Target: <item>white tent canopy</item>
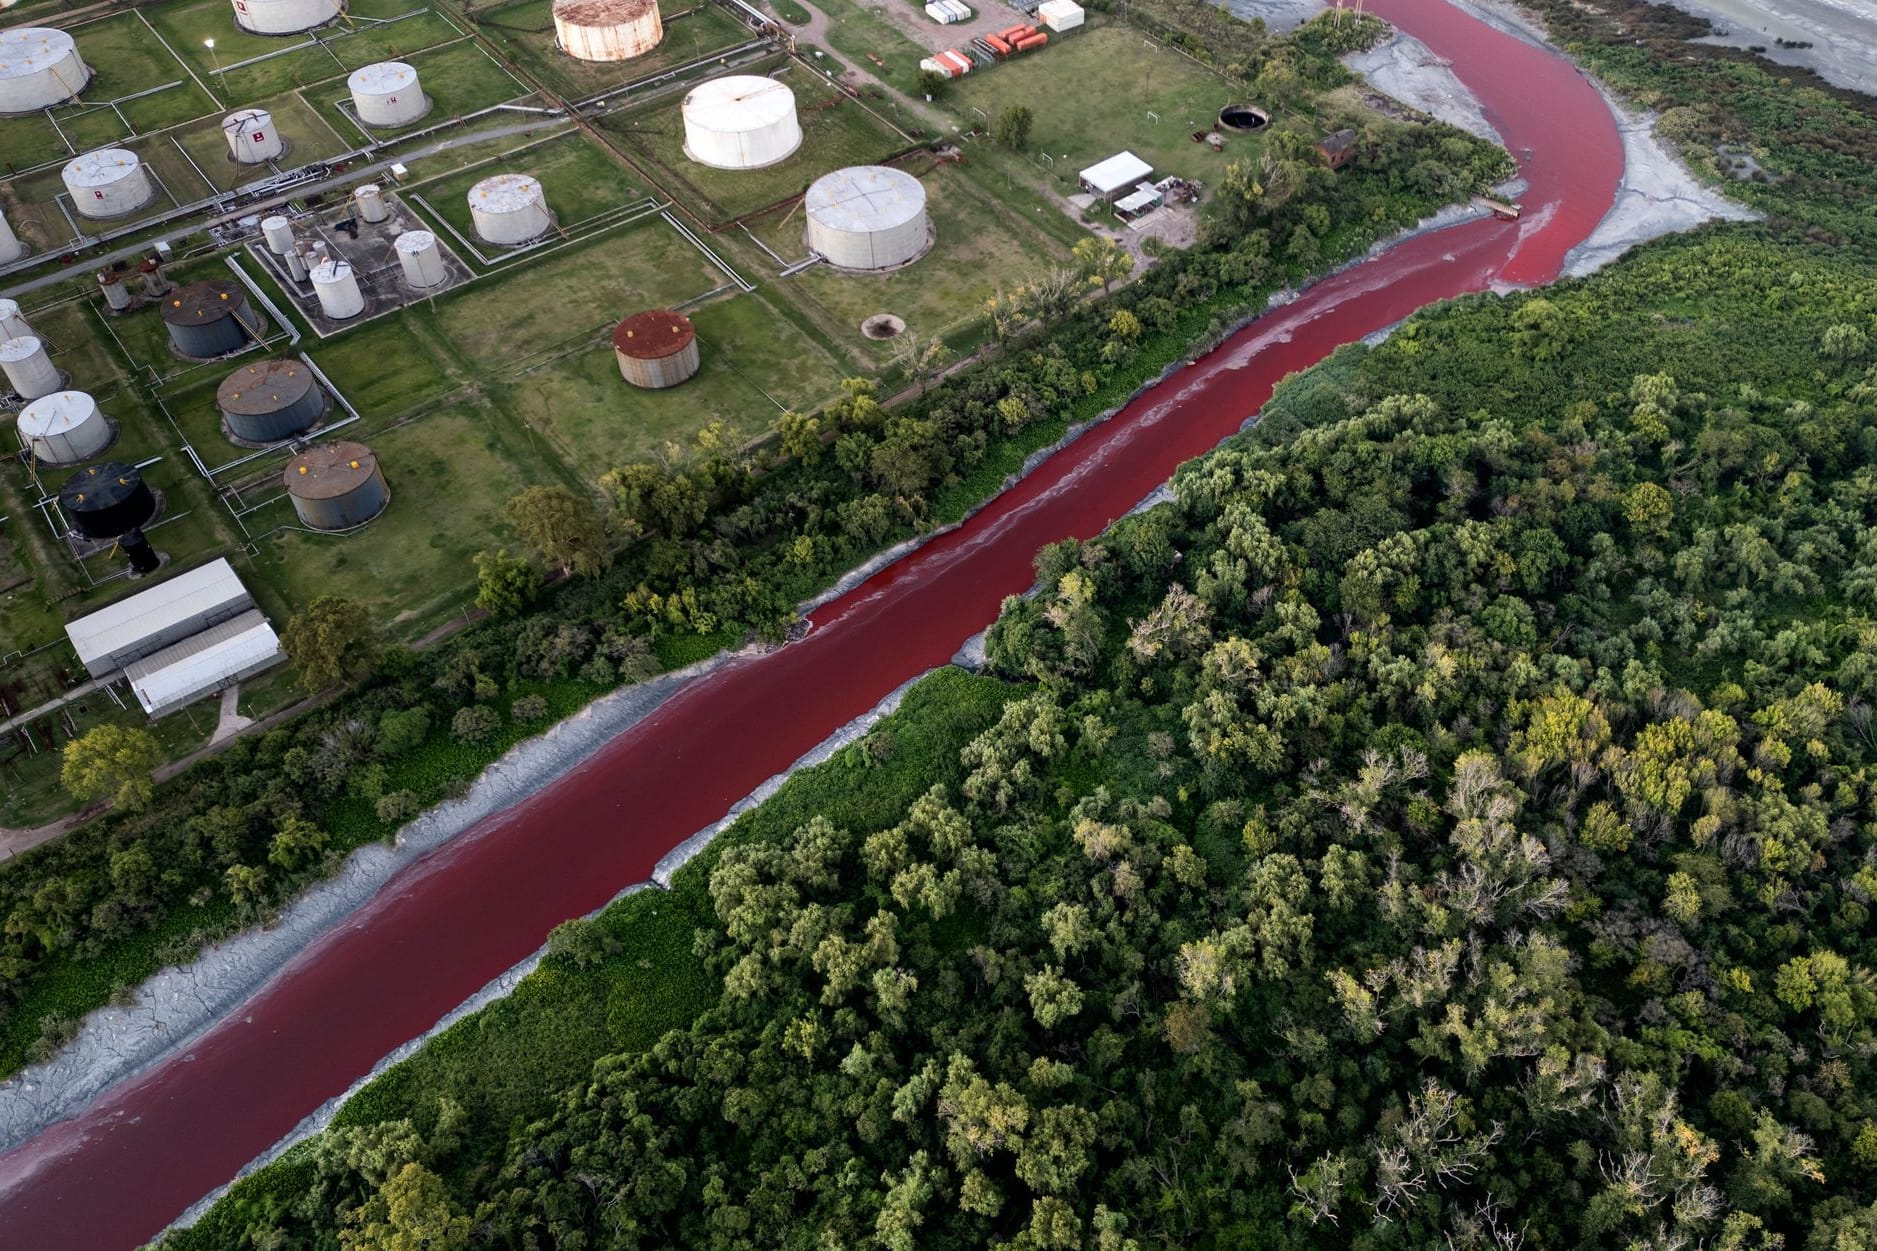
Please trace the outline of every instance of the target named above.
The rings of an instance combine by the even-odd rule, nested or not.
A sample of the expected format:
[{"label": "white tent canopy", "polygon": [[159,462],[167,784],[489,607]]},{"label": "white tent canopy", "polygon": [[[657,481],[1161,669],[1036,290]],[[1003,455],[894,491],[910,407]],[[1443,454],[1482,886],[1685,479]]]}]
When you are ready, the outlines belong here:
[{"label": "white tent canopy", "polygon": [[1093,193],[1104,197],[1149,179],[1153,171],[1153,167],[1130,151],[1124,151],[1079,172],[1080,181]]},{"label": "white tent canopy", "polygon": [[125,671],[137,700],[151,717],[158,717],[226,687],[283,659],[277,636],[261,612],[252,609],[130,664]]}]

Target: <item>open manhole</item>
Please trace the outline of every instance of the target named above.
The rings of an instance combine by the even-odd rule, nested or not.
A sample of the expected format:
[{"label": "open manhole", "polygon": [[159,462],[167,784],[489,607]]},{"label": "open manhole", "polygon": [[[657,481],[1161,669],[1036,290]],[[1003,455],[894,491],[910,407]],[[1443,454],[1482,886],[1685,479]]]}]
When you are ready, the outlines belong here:
[{"label": "open manhole", "polygon": [[1261,109],[1246,104],[1232,104],[1221,109],[1218,118],[1219,126],[1238,131],[1252,131],[1260,129],[1269,124],[1269,115]]},{"label": "open manhole", "polygon": [[896,337],[905,331],[906,325],[902,319],[894,315],[882,313],[871,316],[862,323],[861,330],[865,337],[875,340],[888,340]]}]

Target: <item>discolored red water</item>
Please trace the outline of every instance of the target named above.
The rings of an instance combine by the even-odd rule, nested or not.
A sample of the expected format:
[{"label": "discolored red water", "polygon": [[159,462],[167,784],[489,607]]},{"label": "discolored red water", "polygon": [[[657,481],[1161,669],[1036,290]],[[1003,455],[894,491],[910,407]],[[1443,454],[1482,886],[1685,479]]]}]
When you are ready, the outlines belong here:
[{"label": "discolored red water", "polygon": [[776,653],[731,664],[694,683],[561,781],[419,861],[192,1046],[0,1158],[0,1245],[11,1251],[110,1251],[137,1246],[290,1130],[307,1114],[535,948],[555,923],[598,907],[625,885],[645,879],[659,856],[910,677],[948,660],[963,640],[991,622],[1003,597],[1028,587],[1035,550],[1064,536],[1092,536],[1261,408],[1279,379],[1431,302],[1501,283],[1546,283],[1610,208],[1623,167],[1617,128],[1602,98],[1568,62],[1496,31],[1436,0],[1369,0],[1369,7],[1451,60],[1525,169],[1525,216],[1518,224],[1480,221],[1414,239],[1323,282],[1140,398],[968,522],[813,614],[813,632]]}]

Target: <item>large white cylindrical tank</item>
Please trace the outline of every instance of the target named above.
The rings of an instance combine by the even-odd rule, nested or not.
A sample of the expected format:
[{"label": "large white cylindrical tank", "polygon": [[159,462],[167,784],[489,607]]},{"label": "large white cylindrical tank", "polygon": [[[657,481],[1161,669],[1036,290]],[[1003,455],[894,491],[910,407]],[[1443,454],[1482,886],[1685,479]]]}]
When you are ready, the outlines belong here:
[{"label": "large white cylindrical tank", "polygon": [[364,300],[354,271],[349,263],[341,259],[328,258],[311,268],[310,278],[323,313],[333,320],[343,320],[358,315],[364,309]]},{"label": "large white cylindrical tank", "polygon": [[222,128],[234,160],[242,164],[260,164],[279,157],[284,153],[284,145],[271,113],[264,109],[250,108],[232,113],[223,119]]},{"label": "large white cylindrical tank", "polygon": [[557,43],[564,52],[576,59],[593,62],[623,61],[642,55],[656,47],[662,39],[663,31],[657,0],[555,0],[552,11]]},{"label": "large white cylindrical tank", "polygon": [[56,465],[72,465],[91,460],[108,448],[114,439],[114,432],[90,394],[84,392],[65,390],[48,394],[22,408],[18,421],[18,433],[22,443],[39,462]]},{"label": "large white cylindrical tank", "polygon": [[9,262],[25,254],[26,248],[23,242],[19,239],[5,216],[4,210],[0,208],[0,263]]},{"label": "large white cylindrical tank", "polygon": [[136,211],[153,199],[154,191],[147,172],[136,154],[122,148],[105,148],[82,154],[63,167],[62,180],[80,216],[97,219],[115,218]]},{"label": "large white cylindrical tank", "polygon": [[700,164],[725,169],[756,169],[779,162],[793,154],[803,141],[792,90],[772,78],[740,75],[711,80],[690,91],[682,103],[686,156]]},{"label": "large white cylindrical tank", "polygon": [[448,270],[434,233],[426,230],[411,230],[398,236],[394,245],[407,282],[414,288],[429,288],[443,283],[448,278]]},{"label": "large white cylindrical tank", "polygon": [[359,215],[367,223],[380,223],[388,219],[390,211],[384,200],[381,188],[375,184],[364,184],[355,189],[354,193]]},{"label": "large white cylindrical tank", "polygon": [[81,59],[74,39],[65,31],[50,28],[24,27],[0,32],[0,113],[24,113],[46,108],[77,96],[89,79],[90,72]]},{"label": "large white cylindrical tank", "polygon": [[837,267],[860,270],[883,270],[906,264],[924,253],[930,236],[925,192],[918,178],[899,170],[883,166],[859,166],[840,169],[815,180],[805,196],[806,245]]},{"label": "large white cylindrical tank", "polygon": [[20,305],[10,298],[0,298],[0,339],[4,339],[35,334],[33,329],[23,316]]},{"label": "large white cylindrical tank", "polygon": [[419,119],[429,109],[429,102],[422,92],[416,69],[407,63],[393,61],[369,64],[353,72],[348,79],[354,109],[361,123],[375,127],[397,127],[407,125]]},{"label": "large white cylindrical tank", "polygon": [[7,339],[0,343],[0,367],[11,390],[26,400],[35,400],[60,390],[63,384],[59,372],[52,362],[43,341],[29,334]]},{"label": "large white cylindrical tank", "polygon": [[287,34],[311,29],[334,20],[344,8],[343,0],[232,0],[236,23],[240,28],[259,34]]},{"label": "large white cylindrical tank", "polygon": [[516,245],[538,238],[549,229],[551,222],[542,187],[538,180],[526,174],[500,174],[481,180],[470,189],[467,196],[473,224],[478,236],[488,242],[501,245]]},{"label": "large white cylindrical tank", "polygon": [[293,249],[295,241],[291,223],[285,216],[272,215],[263,219],[260,224],[263,238],[268,249],[276,255],[284,256]]}]

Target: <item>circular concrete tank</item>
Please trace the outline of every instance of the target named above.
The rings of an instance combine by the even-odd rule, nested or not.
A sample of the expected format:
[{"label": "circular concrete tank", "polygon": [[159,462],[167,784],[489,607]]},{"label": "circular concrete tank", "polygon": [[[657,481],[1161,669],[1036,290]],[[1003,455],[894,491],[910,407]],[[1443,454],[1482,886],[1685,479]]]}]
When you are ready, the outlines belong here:
[{"label": "circular concrete tank", "polygon": [[369,64],[353,72],[348,79],[354,109],[360,121],[368,126],[386,128],[408,125],[422,117],[431,105],[422,91],[415,68],[407,63],[392,61]]},{"label": "circular concrete tank", "polygon": [[675,386],[695,375],[700,368],[700,356],[693,323],[681,314],[663,310],[652,310],[631,315],[618,323],[613,336],[616,359],[622,378],[640,388],[659,389]]},{"label": "circular concrete tank", "polygon": [[663,31],[657,0],[555,0],[552,13],[558,47],[572,58],[592,62],[617,62],[640,56],[656,47],[662,39]]},{"label": "circular concrete tank", "polygon": [[434,233],[426,230],[411,230],[398,236],[394,246],[407,283],[413,287],[422,289],[438,286],[448,279],[448,270]]},{"label": "circular concrete tank", "polygon": [[388,504],[388,487],[373,453],[362,444],[342,441],[310,448],[292,460],[283,474],[284,486],[302,523],[313,529],[331,531],[349,529],[375,518]]},{"label": "circular concrete tank", "polygon": [[27,250],[25,244],[18,237],[5,216],[4,210],[0,208],[0,263],[6,263],[23,256]]},{"label": "circular concrete tank", "polygon": [[278,215],[272,215],[263,219],[260,224],[263,238],[269,250],[277,255],[283,256],[292,250],[295,242],[291,223],[288,218]]},{"label": "circular concrete tank", "polygon": [[122,312],[130,309],[133,299],[133,295],[121,272],[110,270],[104,270],[97,273],[96,278],[108,306],[114,312]]},{"label": "circular concrete tank", "polygon": [[60,488],[59,506],[72,528],[85,537],[96,539],[116,538],[148,523],[157,510],[154,496],[136,468],[118,461],[87,466],[76,474]]},{"label": "circular concrete tank", "polygon": [[713,80],[696,87],[685,98],[681,108],[685,134],[684,152],[689,159],[708,166],[725,169],[755,169],[780,162],[797,151],[802,141],[792,90],[772,78],[740,75]]},{"label": "circular concrete tank", "polygon": [[930,231],[924,188],[918,179],[900,170],[882,166],[858,166],[837,170],[818,179],[806,191],[806,245],[837,267],[858,270],[885,270],[903,265],[921,256],[928,246]]},{"label": "circular concrete tank", "polygon": [[236,23],[242,29],[263,35],[288,34],[308,30],[334,20],[344,9],[343,0],[232,0]]},{"label": "circular concrete tank", "polygon": [[0,114],[33,112],[76,97],[88,82],[91,73],[82,60],[73,37],[63,30],[38,27],[24,27],[0,32]]},{"label": "circular concrete tank", "polygon": [[240,349],[254,336],[244,293],[234,281],[209,280],[191,284],[173,292],[162,300],[159,307],[167,327],[172,348],[182,356],[199,359],[213,358]]},{"label": "circular concrete tank", "polygon": [[355,189],[354,197],[359,217],[365,222],[373,224],[381,223],[389,218],[390,210],[384,199],[381,188],[376,184],[363,184]]},{"label": "circular concrete tank", "polygon": [[90,395],[86,392],[61,390],[50,393],[28,405],[21,411],[18,421],[18,431],[21,442],[41,465],[58,466],[76,465],[102,454],[115,440],[115,432]]},{"label": "circular concrete tank", "polygon": [[53,364],[43,341],[32,335],[23,335],[0,341],[0,373],[4,373],[9,388],[24,399],[35,400],[59,391],[63,384],[59,370]]},{"label": "circular concrete tank", "polygon": [[119,217],[142,208],[154,198],[155,192],[146,170],[135,153],[122,148],[105,148],[83,154],[69,162],[63,169],[62,179],[77,212],[86,218],[103,219]]},{"label": "circular concrete tank", "polygon": [[237,111],[225,117],[222,123],[222,130],[229,145],[231,157],[239,164],[260,164],[279,157],[284,153],[285,147],[271,113],[264,109],[251,108]]},{"label": "circular concrete tank", "polygon": [[32,335],[37,334],[23,316],[20,305],[16,301],[9,298],[0,298],[0,339]]},{"label": "circular concrete tank", "polygon": [[364,308],[364,301],[355,272],[350,264],[342,259],[326,258],[311,268],[309,275],[322,312],[332,320],[344,320],[358,315]]},{"label": "circular concrete tank", "polygon": [[542,187],[538,180],[526,174],[500,174],[478,181],[466,194],[476,235],[488,243],[513,246],[538,238],[549,229],[551,222]]},{"label": "circular concrete tank", "polygon": [[218,386],[217,401],[226,430],[237,440],[257,444],[271,444],[299,434],[313,426],[327,412],[327,400],[311,369],[302,360],[282,359],[251,363],[234,371]]}]

